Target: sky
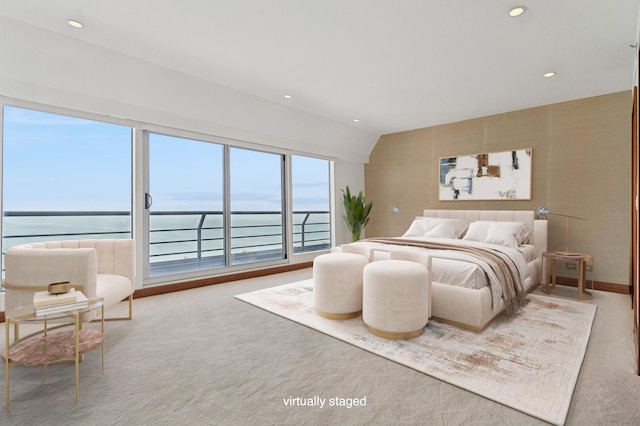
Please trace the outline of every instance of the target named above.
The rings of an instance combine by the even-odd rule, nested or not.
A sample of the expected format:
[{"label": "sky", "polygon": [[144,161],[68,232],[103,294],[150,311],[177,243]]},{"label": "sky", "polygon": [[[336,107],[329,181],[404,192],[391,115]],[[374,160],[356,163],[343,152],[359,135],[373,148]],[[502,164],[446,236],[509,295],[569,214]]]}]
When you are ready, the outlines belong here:
[{"label": "sky", "polygon": [[[129,127],[13,107],[5,106],[3,126],[3,206],[5,211],[71,211],[80,210],[129,211],[131,201],[131,131]],[[222,210],[223,145],[166,136],[152,133],[149,138],[150,148],[149,160],[150,192],[153,198],[152,210]],[[280,155],[231,147],[230,151],[231,163],[231,210],[281,210],[281,186]],[[329,210],[329,178],[328,161],[293,155],[292,163],[294,210]]]}]

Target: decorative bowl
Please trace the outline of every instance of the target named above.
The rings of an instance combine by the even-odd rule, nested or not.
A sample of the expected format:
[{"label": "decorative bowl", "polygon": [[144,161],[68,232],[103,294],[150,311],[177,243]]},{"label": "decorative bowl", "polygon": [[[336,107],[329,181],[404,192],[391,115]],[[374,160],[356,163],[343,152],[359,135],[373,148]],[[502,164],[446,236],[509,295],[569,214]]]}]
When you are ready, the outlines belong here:
[{"label": "decorative bowl", "polygon": [[52,283],[48,285],[48,293],[50,294],[54,294],[54,295],[67,293],[69,291],[71,287],[70,282],[66,281],[62,282]]}]

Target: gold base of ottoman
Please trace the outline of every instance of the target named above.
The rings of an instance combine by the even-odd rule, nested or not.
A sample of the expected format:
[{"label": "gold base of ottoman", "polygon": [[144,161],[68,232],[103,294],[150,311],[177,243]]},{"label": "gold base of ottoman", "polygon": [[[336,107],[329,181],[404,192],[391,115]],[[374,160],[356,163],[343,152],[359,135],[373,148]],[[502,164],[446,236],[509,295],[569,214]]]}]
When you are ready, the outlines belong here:
[{"label": "gold base of ottoman", "polygon": [[330,313],[318,310],[317,311],[318,315],[325,318],[335,320],[343,320],[355,318],[361,315],[361,311],[354,312],[350,313]]},{"label": "gold base of ottoman", "polygon": [[380,330],[370,326],[368,326],[369,331],[373,334],[379,337],[392,340],[404,340],[409,339],[420,336],[423,332],[423,328],[414,331],[406,332],[391,332]]}]

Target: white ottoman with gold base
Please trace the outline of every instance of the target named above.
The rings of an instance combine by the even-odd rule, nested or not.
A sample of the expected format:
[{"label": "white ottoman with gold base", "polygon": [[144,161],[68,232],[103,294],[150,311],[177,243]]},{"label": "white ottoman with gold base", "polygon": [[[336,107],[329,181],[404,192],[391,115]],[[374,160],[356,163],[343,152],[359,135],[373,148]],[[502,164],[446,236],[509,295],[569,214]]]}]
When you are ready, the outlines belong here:
[{"label": "white ottoman with gold base", "polygon": [[429,271],[425,265],[415,262],[404,260],[383,260],[370,263],[363,270],[363,319],[372,334],[389,339],[407,339],[419,336],[428,322],[429,314]]},{"label": "white ottoman with gold base", "polygon": [[314,306],[320,316],[331,319],[347,319],[359,316],[362,310],[362,301],[363,269],[370,262],[364,255],[351,253],[332,253],[317,256],[313,263],[313,296]]}]

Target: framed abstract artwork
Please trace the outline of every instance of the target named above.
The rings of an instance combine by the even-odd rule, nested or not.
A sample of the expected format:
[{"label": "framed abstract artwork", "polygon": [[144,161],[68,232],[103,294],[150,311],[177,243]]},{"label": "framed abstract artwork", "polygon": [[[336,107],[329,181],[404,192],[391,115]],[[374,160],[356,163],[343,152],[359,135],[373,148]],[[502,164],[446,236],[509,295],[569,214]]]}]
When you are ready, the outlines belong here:
[{"label": "framed abstract artwork", "polygon": [[439,201],[458,200],[531,200],[532,148],[516,150],[491,153],[483,153],[453,157],[446,157],[440,158],[440,174]]}]

